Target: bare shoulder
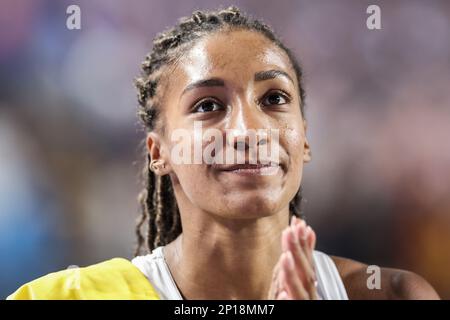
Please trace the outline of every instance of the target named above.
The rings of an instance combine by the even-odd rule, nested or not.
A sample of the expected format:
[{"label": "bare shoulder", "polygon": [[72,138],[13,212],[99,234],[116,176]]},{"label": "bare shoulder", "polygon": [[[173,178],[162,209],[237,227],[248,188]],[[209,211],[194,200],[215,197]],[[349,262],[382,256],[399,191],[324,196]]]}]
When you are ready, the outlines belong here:
[{"label": "bare shoulder", "polygon": [[431,299],[440,299],[434,288],[422,277],[412,272],[405,270],[379,267],[379,286],[376,288],[369,289],[368,280],[375,271],[368,269],[369,265],[351,259],[335,256],[330,256],[334,262],[344,283],[349,299],[390,299],[413,300],[422,299],[426,300]]}]

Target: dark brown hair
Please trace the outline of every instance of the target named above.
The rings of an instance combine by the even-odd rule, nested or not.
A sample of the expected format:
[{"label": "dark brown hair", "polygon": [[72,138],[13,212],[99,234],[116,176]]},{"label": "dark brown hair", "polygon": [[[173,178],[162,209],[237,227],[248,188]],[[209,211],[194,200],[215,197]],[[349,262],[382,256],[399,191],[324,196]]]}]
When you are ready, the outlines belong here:
[{"label": "dark brown hair", "polygon": [[[153,41],[153,50],[144,58],[141,75],[135,80],[135,85],[138,91],[138,99],[139,105],[138,114],[147,132],[157,130],[157,122],[161,111],[157,95],[158,84],[160,83],[163,66],[169,66],[192,46],[200,37],[227,29],[242,29],[257,32],[265,36],[280,48],[286,52],[296,73],[301,101],[300,106],[303,116],[304,112],[305,93],[302,83],[302,70],[298,62],[290,50],[284,46],[271,28],[262,22],[246,15],[237,8],[233,6],[224,9],[220,9],[216,11],[196,11],[189,17],[182,17],[177,25],[157,35]],[[180,215],[169,175],[157,176],[149,169],[150,157],[144,142],[144,151],[146,162],[143,170],[144,186],[138,197],[141,208],[141,213],[136,226],[137,246],[135,255],[141,254],[144,246],[147,253],[159,246],[167,244],[175,239],[182,231]],[[301,209],[302,199],[302,186],[289,204],[290,214],[302,217]]]}]

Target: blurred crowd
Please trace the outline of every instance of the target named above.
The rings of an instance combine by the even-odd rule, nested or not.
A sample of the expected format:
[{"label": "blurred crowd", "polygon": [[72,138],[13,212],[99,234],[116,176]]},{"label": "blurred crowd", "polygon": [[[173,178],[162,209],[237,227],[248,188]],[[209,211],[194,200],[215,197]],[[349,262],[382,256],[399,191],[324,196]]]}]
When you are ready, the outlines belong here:
[{"label": "blurred crowd", "polygon": [[[179,17],[189,15],[196,9],[213,9],[233,4],[271,25],[298,57],[305,72],[307,134],[312,150],[312,161],[306,165],[303,181],[304,195],[304,214],[318,235],[318,249],[328,253],[383,266],[409,269],[425,277],[443,298],[450,298],[450,88],[450,2],[433,0],[365,1],[350,0],[290,1],[133,0],[57,1],[31,0],[1,0],[0,9],[0,298],[4,298],[22,284],[44,274],[74,265],[87,265],[117,256],[132,258],[134,242],[134,226],[138,213],[137,195],[141,187],[140,173],[143,162],[141,141],[144,135],[136,116],[137,101],[133,81],[156,33],[176,23]],[[366,7],[374,1],[381,7],[382,30],[368,30],[366,26]],[[66,9],[72,3],[81,7],[81,30],[68,30]]]}]

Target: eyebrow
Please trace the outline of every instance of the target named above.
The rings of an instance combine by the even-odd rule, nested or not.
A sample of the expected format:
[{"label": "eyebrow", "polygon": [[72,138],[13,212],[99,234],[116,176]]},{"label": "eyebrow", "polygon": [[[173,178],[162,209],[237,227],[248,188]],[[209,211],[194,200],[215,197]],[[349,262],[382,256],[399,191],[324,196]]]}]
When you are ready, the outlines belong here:
[{"label": "eyebrow", "polygon": [[223,86],[225,85],[223,80],[219,78],[209,78],[211,79],[206,79],[197,81],[191,84],[190,84],[183,90],[182,95],[186,92],[192,90],[196,88],[202,87],[206,87]]},{"label": "eyebrow", "polygon": [[294,84],[294,82],[292,78],[285,72],[281,70],[271,69],[273,70],[263,71],[262,71],[255,73],[254,80],[257,81],[261,81],[271,79],[273,79],[281,76],[286,78]]},{"label": "eyebrow", "polygon": [[[279,77],[285,77],[294,84],[293,79],[285,72],[280,70],[272,69],[273,70],[261,71],[255,73],[254,77],[254,81],[262,81],[272,79]],[[207,87],[224,86],[225,84],[223,80],[219,78],[212,78],[208,79],[203,79],[190,84],[183,90],[182,95],[188,91],[201,87]]]}]

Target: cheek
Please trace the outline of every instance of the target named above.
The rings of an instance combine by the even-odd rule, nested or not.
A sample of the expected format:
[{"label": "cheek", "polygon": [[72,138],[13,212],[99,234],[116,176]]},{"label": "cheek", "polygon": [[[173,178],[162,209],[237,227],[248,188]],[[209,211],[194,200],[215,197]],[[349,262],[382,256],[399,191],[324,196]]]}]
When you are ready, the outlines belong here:
[{"label": "cheek", "polygon": [[178,165],[174,165],[172,169],[176,177],[176,180],[184,195],[189,199],[191,203],[197,203],[203,199],[209,199],[212,191],[208,176],[207,177],[206,169],[204,165],[186,164],[180,164]]},{"label": "cheek", "polygon": [[298,177],[298,181],[296,181],[296,184],[300,183],[302,177],[303,165],[303,157],[305,136],[304,135],[304,130],[299,126],[286,126],[283,132],[283,136],[282,140],[283,146],[288,154],[289,160],[288,169],[289,173],[296,177]]},{"label": "cheek", "polygon": [[206,199],[210,199],[211,195],[219,191],[211,183],[211,176],[207,166],[204,162],[203,155],[203,151],[210,141],[204,139],[202,130],[190,130],[184,128],[181,136],[180,133],[177,137],[183,136],[181,139],[172,137],[170,145],[170,161],[174,176],[174,180],[179,186],[184,195],[188,198],[190,202],[199,205]]},{"label": "cheek", "polygon": [[304,141],[305,141],[304,130],[299,126],[286,125],[283,131],[283,138],[286,150],[289,154],[289,157],[293,160],[291,161],[300,162],[303,157]]}]

